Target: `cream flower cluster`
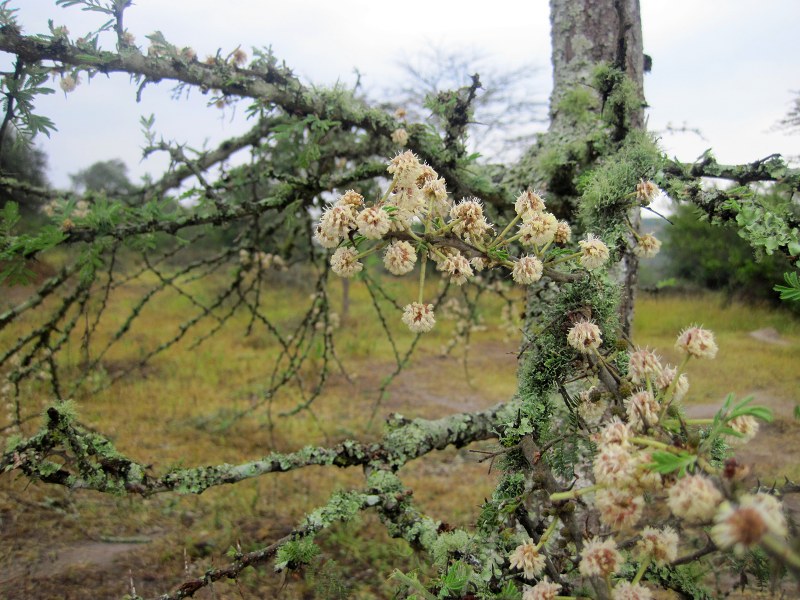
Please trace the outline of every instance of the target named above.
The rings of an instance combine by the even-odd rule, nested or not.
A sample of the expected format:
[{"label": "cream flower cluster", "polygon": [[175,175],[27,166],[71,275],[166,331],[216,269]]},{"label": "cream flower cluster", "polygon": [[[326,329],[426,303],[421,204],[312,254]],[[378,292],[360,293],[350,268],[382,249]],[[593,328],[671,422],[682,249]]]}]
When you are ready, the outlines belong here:
[{"label": "cream flower cluster", "polygon": [[386,249],[383,261],[385,268],[391,273],[398,276],[406,274],[413,270],[417,260],[417,255],[415,249],[409,242],[401,240],[397,240],[390,243]]},{"label": "cream flower cluster", "polygon": [[590,233],[585,241],[583,240],[579,241],[579,245],[581,249],[580,263],[587,269],[593,270],[603,266],[609,257],[609,249],[600,239],[596,238]]},{"label": "cream flower cluster", "polygon": [[679,336],[675,345],[676,349],[690,356],[701,358],[706,358],[713,359],[716,355],[718,349],[712,332],[696,326],[692,326],[684,330]]},{"label": "cream flower cluster", "polygon": [[255,269],[257,267],[263,270],[275,270],[279,271],[287,269],[287,265],[281,256],[275,254],[259,251],[251,252],[246,249],[241,249],[238,254],[240,263],[245,270]]},{"label": "cream flower cluster", "polygon": [[430,331],[435,324],[435,318],[432,304],[424,304],[417,301],[405,306],[402,320],[413,333],[422,333]]},{"label": "cream flower cluster", "polygon": [[[581,496],[595,510],[601,526],[596,537],[584,543],[578,570],[582,576],[608,580],[611,599],[653,598],[651,589],[638,583],[650,565],[665,566],[677,560],[682,536],[689,536],[707,526],[716,546],[739,553],[761,544],[772,552],[793,553],[785,541],[789,529],[780,500],[768,493],[745,493],[735,484],[743,470],[718,466],[707,439],[716,436],[744,444],[758,432],[758,422],[746,401],[734,407],[729,400],[715,419],[688,419],[676,404],[686,396],[690,384],[682,370],[690,359],[714,358],[718,350],[713,332],[693,325],[680,333],[674,345],[683,356],[680,366],[663,365],[657,354],[648,348],[635,348],[628,353],[627,365],[622,366],[614,348],[604,347],[601,328],[585,318],[574,322],[565,340],[581,356],[589,356],[592,370],[606,370],[608,378],[598,377],[593,386],[579,393],[575,409],[580,427],[589,429],[591,441],[597,446],[590,466],[594,485],[550,495],[553,502]],[[632,581],[619,580],[612,584],[610,578],[618,574],[629,556],[639,561],[639,571]],[[648,510],[649,523],[643,523],[646,507],[649,502],[663,505],[663,510]],[[632,539],[636,544],[621,551],[616,541]],[[617,384],[613,392],[603,382],[613,379]],[[708,428],[697,432],[697,426]]]},{"label": "cream flower cluster", "polygon": [[[444,179],[431,167],[422,162],[408,149],[391,159],[386,167],[392,181],[381,198],[369,203],[356,190],[348,190],[324,211],[316,227],[314,237],[322,247],[333,250],[330,262],[333,273],[343,277],[353,277],[363,270],[362,259],[382,250],[384,267],[392,274],[400,276],[411,272],[420,264],[420,296],[417,301],[404,307],[403,321],[415,332],[428,331],[435,321],[431,306],[423,301],[422,293],[426,261],[432,260],[443,277],[451,283],[460,286],[472,280],[480,270],[497,267],[507,269],[514,283],[525,286],[534,284],[558,265],[569,263],[576,267],[592,271],[602,268],[610,258],[610,251],[604,241],[590,233],[577,243],[578,249],[571,254],[555,247],[569,245],[572,240],[572,228],[549,211],[541,195],[530,189],[521,192],[514,202],[515,215],[500,234],[489,220],[481,200],[470,196],[454,203],[449,196]],[[408,143],[408,132],[401,127],[392,133],[392,141],[400,146]],[[519,257],[511,254],[515,243],[523,248]],[[594,341],[583,339],[585,351],[590,351]]]},{"label": "cream flower cluster", "polygon": [[511,568],[522,570],[525,577],[529,579],[539,576],[543,572],[546,562],[545,558],[538,550],[532,541],[530,541],[518,546],[509,558]]},{"label": "cream flower cluster", "polygon": [[784,538],[788,533],[785,516],[780,502],[774,496],[763,493],[744,494],[739,498],[737,503],[725,502],[716,513],[711,531],[711,535],[716,544],[722,548],[732,548],[736,554],[742,555],[745,550],[754,546],[760,542],[768,535]]},{"label": "cream flower cluster", "polygon": [[581,353],[590,354],[598,349],[602,343],[602,334],[600,329],[594,322],[583,320],[576,323],[569,331],[567,335],[567,343]]},{"label": "cream flower cluster", "polygon": [[558,596],[558,592],[562,589],[561,585],[550,581],[546,576],[532,588],[527,589],[523,594],[522,600],[553,600]]},{"label": "cream flower cluster", "polygon": [[602,578],[606,578],[617,573],[624,562],[622,555],[618,550],[615,542],[611,537],[604,540],[595,538],[585,543],[580,555],[581,559],[579,565],[579,571],[582,575],[589,576],[598,576]]},{"label": "cream flower cluster", "polygon": [[661,247],[661,241],[651,234],[645,234],[637,237],[637,243],[632,250],[639,258],[651,258],[657,255]]}]

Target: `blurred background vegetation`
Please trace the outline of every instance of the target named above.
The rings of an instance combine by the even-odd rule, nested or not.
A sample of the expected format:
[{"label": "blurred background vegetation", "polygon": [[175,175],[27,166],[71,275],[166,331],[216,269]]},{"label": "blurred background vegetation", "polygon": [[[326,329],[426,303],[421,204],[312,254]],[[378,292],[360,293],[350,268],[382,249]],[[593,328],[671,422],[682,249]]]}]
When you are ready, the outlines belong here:
[{"label": "blurred background vegetation", "polygon": [[[668,220],[648,217],[643,219],[643,230],[654,235],[664,243],[656,258],[640,262],[640,288],[660,294],[697,292],[708,290],[720,292],[726,301],[760,302],[783,306],[798,313],[800,308],[797,303],[781,302],[773,286],[783,283],[783,274],[795,270],[785,255],[778,253],[768,254],[755,252],[748,242],[740,237],[735,224],[712,224],[693,206],[673,204]],[[776,212],[800,214],[800,206],[793,200],[790,192],[775,186],[762,191],[764,199]]]}]

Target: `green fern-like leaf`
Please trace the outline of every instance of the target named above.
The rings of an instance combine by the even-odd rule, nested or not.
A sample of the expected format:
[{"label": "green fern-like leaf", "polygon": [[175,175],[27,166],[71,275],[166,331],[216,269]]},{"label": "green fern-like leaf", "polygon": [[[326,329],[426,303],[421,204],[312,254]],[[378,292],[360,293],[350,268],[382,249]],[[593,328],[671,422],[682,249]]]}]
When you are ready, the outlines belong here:
[{"label": "green fern-like leaf", "polygon": [[786,300],[800,302],[800,279],[798,276],[797,272],[790,272],[788,273],[784,273],[784,278],[788,286],[776,285],[773,289],[779,292],[781,300]]}]

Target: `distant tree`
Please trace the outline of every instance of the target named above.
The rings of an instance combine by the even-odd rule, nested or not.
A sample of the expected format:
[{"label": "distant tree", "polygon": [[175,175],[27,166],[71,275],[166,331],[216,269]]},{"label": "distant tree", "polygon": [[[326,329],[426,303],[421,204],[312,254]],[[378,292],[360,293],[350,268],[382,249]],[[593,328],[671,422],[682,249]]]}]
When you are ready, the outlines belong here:
[{"label": "distant tree", "polygon": [[0,143],[0,178],[12,180],[25,185],[6,185],[5,180],[0,186],[3,192],[0,196],[0,207],[4,206],[7,201],[12,200],[18,203],[22,212],[29,215],[37,210],[41,202],[42,197],[25,189],[29,186],[37,188],[47,188],[49,184],[46,176],[47,164],[47,157],[44,152],[13,132],[12,128],[7,128]]},{"label": "distant tree", "polygon": [[411,120],[427,120],[439,126],[445,124],[443,116],[430,108],[446,103],[453,90],[469,89],[477,73],[480,86],[471,102],[473,113],[471,121],[466,125],[471,148],[480,148],[482,153],[493,161],[517,157],[521,148],[531,143],[537,133],[543,130],[547,123],[547,105],[545,99],[536,94],[538,69],[530,64],[509,67],[498,65],[479,53],[445,49],[438,46],[433,46],[411,59],[405,59],[400,63],[407,79],[390,92],[392,104],[406,110]]},{"label": "distant tree", "polygon": [[127,177],[127,165],[119,158],[96,162],[90,166],[70,176],[73,188],[78,192],[103,192],[110,196],[131,194],[137,187]]},{"label": "distant tree", "polygon": [[797,92],[791,107],[785,116],[778,122],[777,127],[787,130],[787,133],[800,133],[800,92]]},{"label": "distant tree", "polygon": [[765,299],[776,303],[779,296],[772,291],[772,287],[783,280],[783,273],[792,270],[791,262],[781,253],[767,254],[763,251],[756,254],[750,244],[739,236],[735,225],[716,226],[704,219],[700,210],[690,205],[679,205],[670,219],[673,225],[664,227],[665,236],[663,250],[668,260],[666,269],[669,275],[714,290],[724,290],[729,296],[750,299]]}]

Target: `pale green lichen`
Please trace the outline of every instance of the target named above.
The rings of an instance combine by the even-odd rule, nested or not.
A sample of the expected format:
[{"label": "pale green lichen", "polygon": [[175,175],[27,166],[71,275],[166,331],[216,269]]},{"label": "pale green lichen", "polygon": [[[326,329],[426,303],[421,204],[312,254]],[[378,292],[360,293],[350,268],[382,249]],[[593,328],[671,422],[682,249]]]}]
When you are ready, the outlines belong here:
[{"label": "pale green lichen", "polygon": [[416,513],[417,519],[410,527],[402,527],[402,533],[401,537],[410,543],[429,551],[432,547],[438,536],[438,532],[439,522]]},{"label": "pale green lichen", "polygon": [[24,439],[21,435],[15,434],[8,437],[6,441],[5,448],[5,453],[9,454],[12,453],[23,443]]},{"label": "pale green lichen", "polygon": [[649,134],[637,130],[629,133],[618,151],[608,157],[598,166],[581,177],[578,186],[581,193],[581,204],[580,219],[585,228],[591,227],[608,232],[618,227],[625,219],[629,210],[640,204],[635,195],[636,185],[643,179],[647,180],[652,179],[665,163],[663,155]]},{"label": "pale green lichen", "polygon": [[57,463],[46,460],[41,460],[36,466],[36,472],[40,477],[45,478],[50,476],[57,472],[62,466]]},{"label": "pale green lichen", "polygon": [[616,139],[623,138],[625,134],[631,130],[631,118],[637,112],[642,110],[643,101],[633,81],[620,69],[607,63],[601,63],[596,65],[592,74],[593,84],[598,91],[604,102],[602,116],[607,123],[614,128]]},{"label": "pale green lichen", "polygon": [[584,56],[588,55],[589,51],[594,45],[593,41],[583,34],[578,34],[571,37],[570,42],[573,52],[576,56]]},{"label": "pale green lichen", "polygon": [[339,521],[350,521],[367,503],[367,497],[362,493],[350,491],[334,493],[326,505],[315,510],[307,515],[302,526],[310,531],[317,531],[328,526],[334,522]]},{"label": "pale green lichen", "polygon": [[367,477],[367,485],[370,490],[383,494],[399,493],[403,491],[404,487],[401,481],[397,475],[390,471],[381,469],[375,469],[370,471]]},{"label": "pale green lichen", "polygon": [[139,483],[143,481],[145,476],[144,470],[141,465],[135,463],[131,463],[128,469],[127,475],[127,479],[129,483]]},{"label": "pale green lichen", "polygon": [[471,535],[465,531],[460,529],[454,531],[440,534],[431,547],[431,553],[435,564],[441,567],[445,567],[454,556],[461,557],[469,555],[475,555],[479,553],[479,543],[475,536]]},{"label": "pale green lichen", "polygon": [[396,430],[386,436],[386,446],[397,456],[398,460],[405,462],[405,457],[411,455],[416,455],[428,436],[428,431],[417,422],[412,422],[404,427],[400,430]]},{"label": "pale green lichen", "polygon": [[594,114],[593,110],[597,108],[600,103],[595,92],[583,87],[575,87],[564,94],[557,106],[557,110],[569,118],[576,123],[582,123],[590,121],[594,118]]},{"label": "pale green lichen", "polygon": [[52,422],[55,416],[51,411],[55,411],[62,425],[67,425],[73,423],[78,418],[77,411],[77,404],[72,400],[65,400],[52,405],[46,412],[46,421]]},{"label": "pale green lichen", "polygon": [[562,381],[568,376],[577,352],[566,343],[566,335],[574,319],[589,318],[601,328],[605,347],[613,347],[617,337],[619,290],[617,284],[602,277],[594,277],[583,281],[563,285],[560,294],[549,306],[541,321],[548,324],[536,337],[521,366],[519,380],[519,394],[524,403],[529,401],[542,402],[558,381]]}]

